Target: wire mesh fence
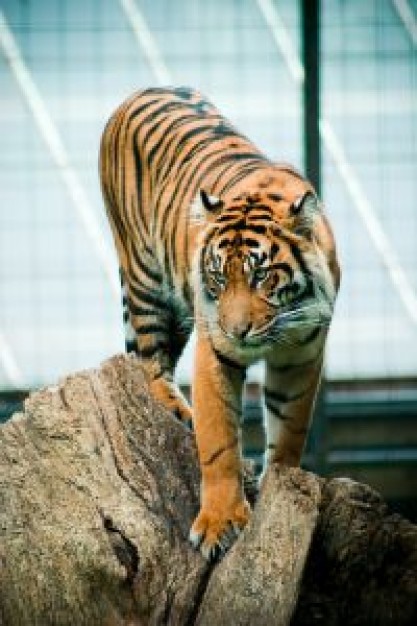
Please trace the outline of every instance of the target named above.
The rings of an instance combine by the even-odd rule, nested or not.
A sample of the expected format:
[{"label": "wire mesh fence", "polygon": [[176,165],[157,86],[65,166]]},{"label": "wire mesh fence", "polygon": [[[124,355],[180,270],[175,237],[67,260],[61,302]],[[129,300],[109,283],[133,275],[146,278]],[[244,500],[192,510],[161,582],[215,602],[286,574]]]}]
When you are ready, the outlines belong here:
[{"label": "wire mesh fence", "polygon": [[[193,86],[204,92],[234,123],[273,159],[290,162],[302,170],[301,97],[303,70],[300,60],[300,15],[298,3],[288,0],[182,0],[174,3],[168,0],[2,0],[0,28],[0,135],[2,139],[0,163],[0,388],[34,387],[55,381],[59,375],[93,365],[123,348],[121,313],[117,285],[117,263],[100,195],[97,171],[98,142],[107,117],[126,96],[138,89],[165,82]],[[335,229],[343,268],[343,282],[328,350],[327,376],[333,379],[410,377],[417,372],[417,228],[416,199],[417,113],[416,3],[394,0],[322,0],[322,87],[323,197]],[[180,380],[188,380],[192,355],[189,348],[179,367]]]}]

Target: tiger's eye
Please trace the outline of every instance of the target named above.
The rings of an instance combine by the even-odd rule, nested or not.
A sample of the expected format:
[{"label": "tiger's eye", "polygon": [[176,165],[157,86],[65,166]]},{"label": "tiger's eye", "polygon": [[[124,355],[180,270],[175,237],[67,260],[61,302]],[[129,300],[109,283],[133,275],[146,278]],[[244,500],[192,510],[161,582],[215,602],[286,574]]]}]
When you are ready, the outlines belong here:
[{"label": "tiger's eye", "polygon": [[263,268],[260,268],[255,270],[253,275],[254,279],[256,282],[260,282],[264,280],[267,276],[268,272],[267,270]]}]

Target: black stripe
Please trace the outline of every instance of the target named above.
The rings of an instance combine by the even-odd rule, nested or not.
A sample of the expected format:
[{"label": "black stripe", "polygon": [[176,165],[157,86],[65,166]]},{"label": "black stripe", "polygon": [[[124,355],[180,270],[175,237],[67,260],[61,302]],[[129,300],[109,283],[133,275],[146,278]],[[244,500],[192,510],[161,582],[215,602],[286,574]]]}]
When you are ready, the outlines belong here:
[{"label": "black stripe", "polygon": [[293,256],[296,260],[300,267],[300,268],[306,276],[311,276],[311,273],[307,266],[299,248],[293,243],[290,243],[290,249]]},{"label": "black stripe", "polygon": [[[208,154],[206,159],[200,161],[195,168],[190,171],[188,168],[179,178],[172,195],[173,200],[177,206],[181,207],[184,201],[185,196],[191,189],[193,198],[196,194],[200,187],[208,172],[213,171],[222,165],[230,163],[232,165],[238,164],[242,160],[250,160],[263,161],[266,159],[255,152],[255,148],[253,152],[230,152],[225,154],[225,150],[222,146],[220,149]],[[166,210],[162,218],[162,222],[160,226],[160,231],[164,233],[168,210]],[[211,161],[211,157],[219,155],[214,161]],[[178,194],[182,189],[182,193]]]},{"label": "black stripe", "polygon": [[[235,185],[241,180],[245,178],[248,174],[252,172],[252,167],[251,169],[248,173],[245,169],[239,169],[232,177],[228,179],[220,190],[218,195],[222,195],[224,193],[225,193]],[[258,169],[258,165],[257,163],[254,169]]]},{"label": "black stripe", "polygon": [[303,299],[310,298],[314,297],[315,294],[313,281],[310,275],[308,275],[307,278],[305,287],[303,291],[299,294],[298,299]]},{"label": "black stripe", "polygon": [[322,328],[321,326],[318,326],[312,330],[306,337],[299,342],[300,345],[306,345],[314,341],[320,335]]},{"label": "black stripe", "polygon": [[[125,129],[123,135],[120,139],[120,143],[122,147],[123,160],[119,168],[121,180],[119,185],[121,190],[122,198],[121,206],[124,208],[127,206],[126,195],[125,172],[124,147],[127,141],[128,134],[133,121],[151,106],[160,102],[160,98],[148,100],[143,104],[137,107],[127,116],[128,111],[130,106],[134,103],[136,99],[141,100],[147,93],[139,94],[129,103],[127,110],[123,112],[120,131],[125,121]],[[133,151],[135,163],[135,172],[137,195],[138,208],[139,214],[143,217],[140,200],[141,196],[140,190],[141,188],[141,160],[136,148],[137,144],[137,136],[138,128],[133,132]],[[125,233],[121,239],[123,241],[127,240]],[[120,151],[116,147],[115,151],[116,155]],[[132,198],[132,203],[134,203]]]},{"label": "black stripe", "polygon": [[250,226],[252,222],[259,221],[265,221],[270,222],[271,220],[271,218],[269,213],[264,213],[266,214],[250,215],[248,216],[249,220],[248,225]]},{"label": "black stripe", "polygon": [[[156,118],[161,115],[166,118],[170,117],[166,114],[175,111],[184,111],[184,104],[173,101],[165,102],[164,105],[155,111],[154,111],[145,119],[143,123],[151,122],[155,120],[155,123],[148,129],[141,142],[141,145],[146,148],[146,146],[149,142],[152,136],[160,127],[162,120]],[[175,118],[175,122],[179,119],[182,120],[185,116],[188,122],[196,118],[194,116],[186,115],[185,114],[179,118]],[[168,135],[170,126],[164,131],[164,136]],[[153,149],[148,152],[147,158],[151,154]]]},{"label": "black stripe", "polygon": [[203,99],[202,99],[197,102],[193,104],[189,104],[198,116],[203,116],[205,117],[211,114],[215,110],[212,104],[209,102]]},{"label": "black stripe", "polygon": [[283,404],[293,402],[298,400],[304,396],[308,389],[302,391],[290,396],[284,392],[272,391],[265,387],[264,392],[265,398],[276,401]]},{"label": "black stripe", "polygon": [[[222,146],[220,149],[207,155],[207,158],[201,161],[191,170],[188,168],[178,179],[171,196],[172,200],[166,208],[162,216],[158,229],[160,233],[164,233],[166,229],[166,224],[171,206],[175,203],[175,207],[182,207],[186,194],[191,191],[191,195],[195,196],[208,172],[216,169],[226,163],[237,164],[243,160],[248,160],[265,161],[265,158],[259,155],[255,152],[240,152],[229,153],[225,154],[225,150]],[[210,159],[216,155],[220,155],[213,161]]]},{"label": "black stripe", "polygon": [[274,400],[280,403],[285,403],[289,401],[287,394],[280,392],[269,390],[269,389],[265,387],[264,390],[264,394],[266,399],[270,400]]},{"label": "black stripe", "polygon": [[323,353],[323,349],[321,349],[316,356],[303,362],[299,363],[285,365],[279,366],[275,366],[268,362],[268,367],[273,371],[283,373],[299,369],[313,365],[321,358]]},{"label": "black stripe", "polygon": [[258,247],[261,245],[259,241],[255,239],[249,237],[245,237],[242,239],[242,243],[250,247]]},{"label": "black stripe", "polygon": [[[162,100],[159,97],[154,99],[148,100],[144,103],[134,109],[129,115],[126,121],[126,127],[128,128],[135,119],[142,113],[147,109],[153,105],[158,103]],[[147,93],[139,93],[138,96],[138,100],[140,101],[144,95],[145,97]]]},{"label": "black stripe", "polygon": [[267,408],[274,416],[275,417],[283,421],[287,420],[287,416],[286,416],[280,412],[279,408],[275,406],[272,402],[265,398],[265,404]]},{"label": "black stripe", "polygon": [[168,345],[164,342],[157,342],[157,343],[150,346],[144,347],[139,348],[139,355],[143,358],[149,358],[153,357],[156,353],[160,351],[165,351],[165,353],[168,349]]},{"label": "black stripe", "polygon": [[[189,184],[186,184],[186,180],[188,173],[188,169],[179,176],[177,176],[177,181],[174,189],[171,194],[171,200],[165,207],[161,219],[159,219],[159,210],[156,216],[156,222],[160,221],[158,229],[160,234],[166,233],[166,225],[172,206],[179,207],[183,207],[184,198],[189,188]],[[224,154],[224,148],[222,148],[209,156],[219,153]],[[199,186],[191,196],[195,197]],[[156,206],[159,206],[159,197],[156,202]],[[195,171],[193,169],[192,176],[195,176]],[[179,196],[177,195],[182,191],[184,192]],[[201,165],[200,162],[197,167]]]},{"label": "black stripe", "polygon": [[235,165],[232,161],[226,160],[225,161],[223,165],[222,163],[222,165],[218,171],[216,176],[212,183],[213,188],[217,188],[217,186],[219,182],[223,177],[228,175],[229,170],[236,166]]},{"label": "black stripe", "polygon": [[[257,164],[266,160],[263,156],[258,154],[255,149],[251,152],[247,151],[243,152],[230,152],[225,154],[225,149],[221,148],[219,151],[209,154],[207,160],[204,160],[196,170],[192,172],[192,177],[189,182],[189,186],[193,186],[195,196],[196,190],[200,188],[202,182],[207,175],[207,173],[216,169],[227,163],[231,165],[238,165],[241,161],[256,162]],[[212,162],[208,159],[214,154],[220,154],[219,158]],[[184,192],[180,200],[183,201]],[[181,186],[182,181],[178,184]],[[221,192],[218,193],[221,197]],[[204,165],[203,169],[200,168]]]},{"label": "black stripe", "polygon": [[239,134],[225,119],[221,118],[218,123],[213,129],[216,136],[220,136],[223,139],[227,137],[237,137],[247,141],[246,138]]},{"label": "black stripe", "polygon": [[256,224],[254,225],[250,223],[250,220],[248,224],[247,223],[247,228],[252,231],[258,234],[265,234],[266,230],[266,226],[264,225],[260,225]]},{"label": "black stripe", "polygon": [[244,373],[246,369],[246,367],[234,361],[228,357],[224,355],[215,349],[214,348],[214,352],[218,360],[224,365],[239,372]]},{"label": "black stripe", "polygon": [[242,180],[254,172],[263,168],[269,168],[269,161],[264,157],[262,155],[258,162],[254,163],[250,163],[246,165],[246,167],[239,169],[235,176],[228,180],[224,186],[219,192],[219,196],[223,193],[227,192],[240,182]]},{"label": "black stripe", "polygon": [[232,224],[227,224],[218,229],[218,235],[220,236],[232,230],[237,230],[235,231],[243,230],[245,227],[245,220],[244,218],[240,218],[239,220]]},{"label": "black stripe", "polygon": [[179,268],[177,266],[177,248],[176,244],[177,236],[177,232],[178,226],[180,222],[181,216],[179,215],[173,222],[171,228],[171,232],[169,240],[169,247],[167,244],[167,251],[170,262],[171,271],[170,272],[172,277]]},{"label": "black stripe", "polygon": [[180,97],[183,97],[181,93],[182,91],[192,93],[194,92],[190,89],[185,87],[174,88],[168,87],[147,87],[142,93],[146,95],[151,94],[161,94],[174,96],[177,95],[177,90]]},{"label": "black stripe", "polygon": [[181,289],[182,296],[185,302],[191,305],[193,298],[189,282],[191,261],[190,257],[191,253],[191,246],[189,245],[190,229],[190,221],[191,217],[189,211],[186,211],[185,216],[184,235],[183,240],[183,244],[182,257],[183,257],[185,266],[183,270]]},{"label": "black stripe", "polygon": [[284,262],[280,262],[278,263],[270,264],[269,269],[281,270],[285,272],[291,280],[293,277],[293,273],[294,275],[293,269],[288,263]]},{"label": "black stripe", "polygon": [[158,333],[166,333],[166,327],[160,324],[156,323],[152,323],[148,324],[141,324],[136,328],[135,329],[136,334],[139,335],[146,335]]},{"label": "black stripe", "polygon": [[[180,136],[180,140],[176,147],[176,153],[180,147],[181,148],[191,139],[196,137],[201,134],[210,133],[213,129],[213,124],[208,124],[206,120],[195,118],[195,124],[199,124],[187,132]],[[186,162],[184,158],[183,161]]]},{"label": "black stripe", "polygon": [[135,246],[132,246],[131,249],[133,257],[136,263],[139,267],[142,272],[150,279],[155,282],[160,283],[162,280],[162,274],[159,270],[151,269],[149,265],[145,265],[145,264]]},{"label": "black stripe", "polygon": [[134,353],[138,354],[138,349],[137,344],[135,340],[125,340],[125,348],[127,353],[136,352]]},{"label": "black stripe", "polygon": [[241,218],[241,215],[238,209],[234,209],[232,214],[228,209],[228,212],[223,214],[219,217],[216,219],[216,223],[228,222],[234,220]]},{"label": "black stripe", "polygon": [[281,195],[276,193],[269,193],[268,192],[267,197],[276,202],[282,201],[282,199],[283,199]]},{"label": "black stripe", "polygon": [[[181,164],[179,169],[181,169],[187,161],[178,155],[178,151],[183,148],[186,143],[191,139],[201,134],[206,133],[210,131],[212,127],[206,124],[203,126],[197,126],[192,129],[186,133],[180,136],[178,143],[176,144],[174,153],[170,159],[164,162],[165,170],[170,171],[176,162],[180,162]],[[196,122],[200,121],[197,118]]]},{"label": "black stripe", "polygon": [[141,143],[142,146],[146,146],[147,143],[155,130],[157,130],[161,122],[161,117],[166,117],[169,112],[177,110],[184,110],[184,104],[180,102],[173,100],[163,100],[162,104],[157,108],[153,110],[146,116],[141,120],[141,127],[151,122],[155,122],[146,132]]},{"label": "black stripe", "polygon": [[[185,233],[183,245],[183,258],[185,261],[185,272],[186,280],[183,285],[183,293],[187,302],[191,299],[189,297],[191,293],[188,282],[188,278],[190,271],[191,263],[189,243],[190,228],[189,230],[190,215],[187,210],[185,220]],[[205,152],[206,146],[211,144],[211,137],[204,138],[201,138],[182,159],[182,163],[178,172],[182,181],[184,177],[182,170],[187,167],[187,163],[193,159],[199,152]],[[173,202],[174,204],[178,193],[181,188],[181,183],[176,185],[173,195]],[[214,108],[212,106],[213,112],[210,117],[214,120],[218,117]],[[185,194],[183,194],[180,202],[176,206],[183,207]],[[166,218],[164,214],[163,224],[166,222]],[[189,166],[193,169],[193,164]],[[198,161],[196,166],[199,166]]]},{"label": "black stripe", "polygon": [[149,164],[151,165],[154,158],[160,149],[166,144],[164,149],[161,153],[161,156],[165,155],[168,151],[176,136],[178,136],[172,131],[176,131],[180,128],[189,124],[193,120],[195,120],[195,116],[185,115],[179,118],[175,118],[164,130],[163,135],[159,141],[150,149],[147,155],[147,159]]},{"label": "black stripe", "polygon": [[[207,146],[211,146],[216,139],[210,136],[205,139],[200,140],[184,157],[182,160],[182,168],[186,164],[190,162],[197,154],[205,150]],[[162,160],[165,155],[169,150],[171,144],[175,138],[175,135],[173,135],[170,140],[165,150],[161,154],[161,159],[155,167],[156,171],[160,168],[160,164]]]},{"label": "black stripe", "polygon": [[202,464],[205,466],[212,464],[215,460],[225,452],[235,447],[238,443],[238,439],[237,438],[232,441],[232,443],[222,447],[217,450],[211,454],[209,458],[205,461],[202,461]]},{"label": "black stripe", "polygon": [[[160,309],[166,309],[167,305],[166,301],[160,296],[153,292],[149,291],[145,291],[139,287],[137,287],[130,283],[130,290],[133,295],[139,300],[144,303],[152,305]],[[130,297],[129,303],[129,307],[133,314],[134,312],[133,308],[140,308],[140,304],[138,307],[134,301]]]},{"label": "black stripe", "polygon": [[192,89],[184,86],[182,86],[172,90],[172,93],[176,96],[186,101],[192,100],[193,95],[197,93]]},{"label": "black stripe", "polygon": [[270,254],[270,259],[272,260],[276,255],[279,251],[280,249],[279,245],[275,242],[274,241],[271,245]]},{"label": "black stripe", "polygon": [[[149,309],[140,306],[134,305],[135,312],[132,311],[132,314],[139,316],[152,316],[159,315],[159,311],[155,311],[155,309]],[[130,309],[130,304],[129,306],[129,311]]]},{"label": "black stripe", "polygon": [[[148,313],[145,312],[144,308],[139,305],[136,305],[132,300],[129,304],[129,310],[131,315],[134,316],[140,316],[149,314],[150,315],[157,315],[160,313],[156,311],[155,310]],[[161,308],[162,308],[166,305],[156,305],[154,304],[156,303],[148,301],[152,298],[147,299],[149,300],[144,300],[146,304],[152,304]]]},{"label": "black stripe", "polygon": [[[140,127],[140,125],[135,131],[133,135],[133,152],[135,164],[136,197],[138,216],[141,222],[139,226],[141,231],[140,234],[142,239],[146,239],[148,235],[148,230],[143,210],[143,206],[141,201],[142,197],[142,164],[138,144],[137,137]],[[132,198],[132,203],[134,206],[134,198]]]},{"label": "black stripe", "polygon": [[123,271],[120,265],[119,268],[119,276],[120,284],[123,291],[125,284],[125,283]]}]

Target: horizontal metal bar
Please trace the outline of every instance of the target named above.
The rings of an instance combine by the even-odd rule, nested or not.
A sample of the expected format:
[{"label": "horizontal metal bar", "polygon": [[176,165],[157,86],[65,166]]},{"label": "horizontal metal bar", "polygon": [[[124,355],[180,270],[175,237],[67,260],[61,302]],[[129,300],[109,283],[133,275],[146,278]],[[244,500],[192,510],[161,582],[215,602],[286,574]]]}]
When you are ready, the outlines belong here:
[{"label": "horizontal metal bar", "polygon": [[397,448],[359,449],[331,450],[326,456],[326,464],[342,465],[346,464],[353,465],[376,465],[393,463],[397,464],[417,464],[417,448],[405,448],[395,447]]}]

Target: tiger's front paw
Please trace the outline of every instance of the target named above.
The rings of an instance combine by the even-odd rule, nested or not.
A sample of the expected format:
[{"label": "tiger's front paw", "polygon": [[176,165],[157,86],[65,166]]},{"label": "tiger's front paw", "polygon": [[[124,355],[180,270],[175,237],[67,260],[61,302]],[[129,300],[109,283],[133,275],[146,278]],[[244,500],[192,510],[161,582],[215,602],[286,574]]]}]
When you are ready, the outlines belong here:
[{"label": "tiger's front paw", "polygon": [[190,530],[189,539],[191,543],[195,548],[199,548],[204,557],[209,561],[213,561],[222,556],[227,552],[248,522],[250,514],[250,506],[244,499],[230,507],[218,508],[202,507]]}]

